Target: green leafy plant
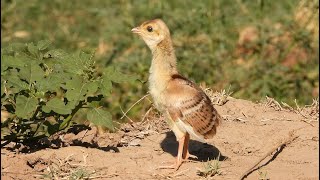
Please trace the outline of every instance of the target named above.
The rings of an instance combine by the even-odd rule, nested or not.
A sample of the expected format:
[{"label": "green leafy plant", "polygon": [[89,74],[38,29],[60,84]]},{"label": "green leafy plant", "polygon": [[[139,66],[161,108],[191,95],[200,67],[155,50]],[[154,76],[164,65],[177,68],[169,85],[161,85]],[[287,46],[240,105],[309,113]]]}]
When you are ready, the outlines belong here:
[{"label": "green leafy plant", "polygon": [[51,41],[42,40],[35,44],[31,43],[25,44],[12,44],[1,50],[1,110],[9,115],[2,120],[1,129],[1,140],[29,140],[49,136],[56,132],[67,129],[72,125],[71,121],[74,116],[80,109],[87,108],[87,119],[93,124],[106,127],[113,132],[114,129],[111,113],[99,107],[99,101],[103,98],[111,94],[112,86],[112,82],[121,83],[126,81],[136,79],[132,76],[124,75],[111,66],[106,67],[100,73],[96,69],[92,54],[80,52],[69,54],[60,49],[56,49],[48,50]]},{"label": "green leafy plant", "polygon": [[268,180],[271,179],[267,177],[267,173],[268,175],[267,171],[258,170],[259,178],[259,180]]},{"label": "green leafy plant", "polygon": [[221,165],[219,161],[220,155],[220,153],[218,157],[214,159],[209,161],[209,159],[207,162],[203,163],[203,169],[199,169],[197,170],[197,174],[200,176],[207,177],[211,177],[217,174],[221,174],[220,167],[221,169]]}]

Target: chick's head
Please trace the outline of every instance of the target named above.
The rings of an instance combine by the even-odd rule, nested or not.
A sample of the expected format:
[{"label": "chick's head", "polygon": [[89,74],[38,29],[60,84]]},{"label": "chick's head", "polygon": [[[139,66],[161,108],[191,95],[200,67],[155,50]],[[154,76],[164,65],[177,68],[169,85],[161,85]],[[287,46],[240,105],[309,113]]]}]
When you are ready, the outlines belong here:
[{"label": "chick's head", "polygon": [[168,28],[166,25],[162,20],[158,19],[153,19],[155,20],[150,20],[142,23],[140,26],[136,27],[131,30],[132,32],[139,35],[145,42],[151,50],[154,50],[160,42],[167,38],[170,38],[170,33]]}]

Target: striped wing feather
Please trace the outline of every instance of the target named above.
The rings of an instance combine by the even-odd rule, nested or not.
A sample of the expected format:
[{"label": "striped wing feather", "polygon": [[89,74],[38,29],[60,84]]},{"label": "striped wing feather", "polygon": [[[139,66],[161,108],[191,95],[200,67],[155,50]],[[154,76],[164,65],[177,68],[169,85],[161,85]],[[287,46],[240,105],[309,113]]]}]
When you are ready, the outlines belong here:
[{"label": "striped wing feather", "polygon": [[179,75],[173,75],[172,79],[169,83],[165,92],[166,102],[166,106],[170,116],[175,122],[180,123],[180,121],[187,127],[192,127],[193,132],[190,133],[187,128],[186,129],[190,134],[194,133],[199,136],[205,139],[212,138],[216,133],[216,127],[220,124],[221,118],[220,116],[205,93],[198,87],[194,83]]}]

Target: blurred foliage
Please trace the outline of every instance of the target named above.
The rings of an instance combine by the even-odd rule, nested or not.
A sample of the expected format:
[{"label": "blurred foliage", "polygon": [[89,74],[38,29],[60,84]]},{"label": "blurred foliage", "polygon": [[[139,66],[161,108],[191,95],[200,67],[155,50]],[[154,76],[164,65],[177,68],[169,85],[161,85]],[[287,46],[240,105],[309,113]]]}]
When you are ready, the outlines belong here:
[{"label": "blurred foliage", "polygon": [[[124,72],[138,74],[140,82],[118,85],[104,105],[112,111],[115,118],[122,116],[120,108],[127,109],[147,92],[147,79],[151,56],[149,50],[142,40],[131,34],[130,30],[144,21],[155,18],[162,18],[170,28],[178,60],[178,64],[181,74],[199,83],[205,82],[208,86],[218,91],[230,86],[234,97],[255,100],[259,100],[267,96],[292,104],[294,99],[305,104],[311,103],[313,98],[318,96],[319,92],[319,35],[319,4],[318,0],[285,0],[281,1],[261,0],[254,1],[244,0],[205,0],[201,1],[187,0],[162,1],[150,0],[89,0],[85,1],[67,0],[56,0],[52,1],[44,0],[1,0],[1,45],[5,46],[12,42],[26,42],[47,39],[51,40],[56,48],[61,48],[71,52],[81,49],[87,51],[96,50],[95,60],[99,69],[111,64],[115,65]],[[133,108],[128,115],[133,118],[139,119],[149,107],[151,103],[141,103]]]}]

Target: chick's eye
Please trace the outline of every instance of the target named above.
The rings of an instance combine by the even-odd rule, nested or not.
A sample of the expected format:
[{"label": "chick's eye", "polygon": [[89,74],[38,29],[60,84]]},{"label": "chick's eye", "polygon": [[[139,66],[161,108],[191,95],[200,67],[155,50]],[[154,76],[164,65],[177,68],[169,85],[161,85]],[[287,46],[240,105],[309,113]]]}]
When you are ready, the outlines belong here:
[{"label": "chick's eye", "polygon": [[150,26],[147,26],[147,30],[148,32],[152,32],[153,30],[154,29]]}]

